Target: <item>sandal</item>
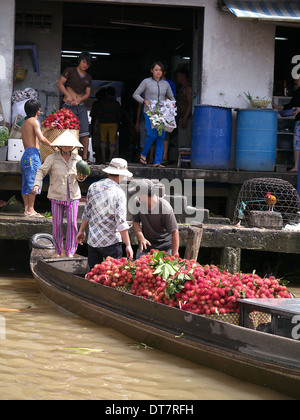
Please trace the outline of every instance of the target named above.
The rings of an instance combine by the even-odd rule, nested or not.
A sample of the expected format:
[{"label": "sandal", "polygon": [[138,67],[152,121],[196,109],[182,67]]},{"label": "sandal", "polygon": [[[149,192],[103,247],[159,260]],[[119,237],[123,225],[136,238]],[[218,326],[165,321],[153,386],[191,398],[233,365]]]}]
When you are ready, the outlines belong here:
[{"label": "sandal", "polygon": [[28,218],[29,217],[44,218],[44,216],[36,212],[35,213],[27,214]]},{"label": "sandal", "polygon": [[165,168],[168,164],[168,160],[167,159],[163,159],[161,163],[161,166],[162,164]]},{"label": "sandal", "polygon": [[140,163],[143,165],[147,165],[147,162],[145,157],[144,159],[141,155],[140,157]]},{"label": "sandal", "polygon": [[166,167],[161,163],[160,164],[156,164],[152,165],[155,167],[164,168]]}]

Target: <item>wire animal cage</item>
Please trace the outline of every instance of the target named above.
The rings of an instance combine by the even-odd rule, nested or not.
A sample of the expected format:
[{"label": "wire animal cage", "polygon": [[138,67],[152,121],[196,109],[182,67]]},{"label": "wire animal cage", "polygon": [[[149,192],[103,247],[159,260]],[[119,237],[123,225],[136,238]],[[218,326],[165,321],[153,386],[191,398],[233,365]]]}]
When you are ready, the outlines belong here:
[{"label": "wire animal cage", "polygon": [[283,224],[296,224],[300,223],[300,208],[299,197],[296,189],[288,182],[281,179],[271,178],[255,178],[245,182],[240,190],[234,215],[234,219],[235,223],[240,222],[245,226],[249,225],[249,215],[250,211],[269,211],[269,206],[266,200],[267,193],[270,193],[275,196],[277,200],[273,210],[282,214]]}]

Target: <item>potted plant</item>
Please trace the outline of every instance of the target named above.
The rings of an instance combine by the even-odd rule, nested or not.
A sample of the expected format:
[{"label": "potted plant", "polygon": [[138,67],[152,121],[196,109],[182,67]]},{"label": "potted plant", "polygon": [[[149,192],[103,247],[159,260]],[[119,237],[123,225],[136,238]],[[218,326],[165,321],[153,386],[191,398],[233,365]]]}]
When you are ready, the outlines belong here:
[{"label": "potted plant", "polygon": [[252,108],[256,108],[265,109],[267,108],[270,102],[270,100],[266,100],[263,96],[263,98],[258,98],[260,97],[253,98],[249,91],[246,94],[244,91],[245,96],[250,103],[250,105]]},{"label": "potted plant", "polygon": [[9,132],[7,128],[7,127],[2,126],[1,128],[0,126],[0,161],[6,161],[7,149],[8,148],[7,143],[9,136]]}]

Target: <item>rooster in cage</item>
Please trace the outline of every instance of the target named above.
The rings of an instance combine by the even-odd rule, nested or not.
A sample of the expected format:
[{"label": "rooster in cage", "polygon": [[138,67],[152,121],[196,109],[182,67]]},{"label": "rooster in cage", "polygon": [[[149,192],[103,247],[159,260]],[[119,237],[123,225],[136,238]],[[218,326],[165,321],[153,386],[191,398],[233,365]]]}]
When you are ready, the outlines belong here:
[{"label": "rooster in cage", "polygon": [[275,206],[277,202],[277,198],[269,192],[268,192],[265,197],[266,198],[266,202],[269,207],[269,211],[273,211]]}]

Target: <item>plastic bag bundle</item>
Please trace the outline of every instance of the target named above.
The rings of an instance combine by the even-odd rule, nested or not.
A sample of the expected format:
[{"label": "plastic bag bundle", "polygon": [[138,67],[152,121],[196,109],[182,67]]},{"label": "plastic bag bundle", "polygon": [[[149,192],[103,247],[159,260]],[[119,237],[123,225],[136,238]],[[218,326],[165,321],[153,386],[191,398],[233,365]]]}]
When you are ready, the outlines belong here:
[{"label": "plastic bag bundle", "polygon": [[38,94],[37,93],[34,89],[30,88],[27,88],[22,91],[20,90],[13,92],[12,97],[12,103],[16,103],[22,101],[32,99],[36,99],[38,98]]}]

